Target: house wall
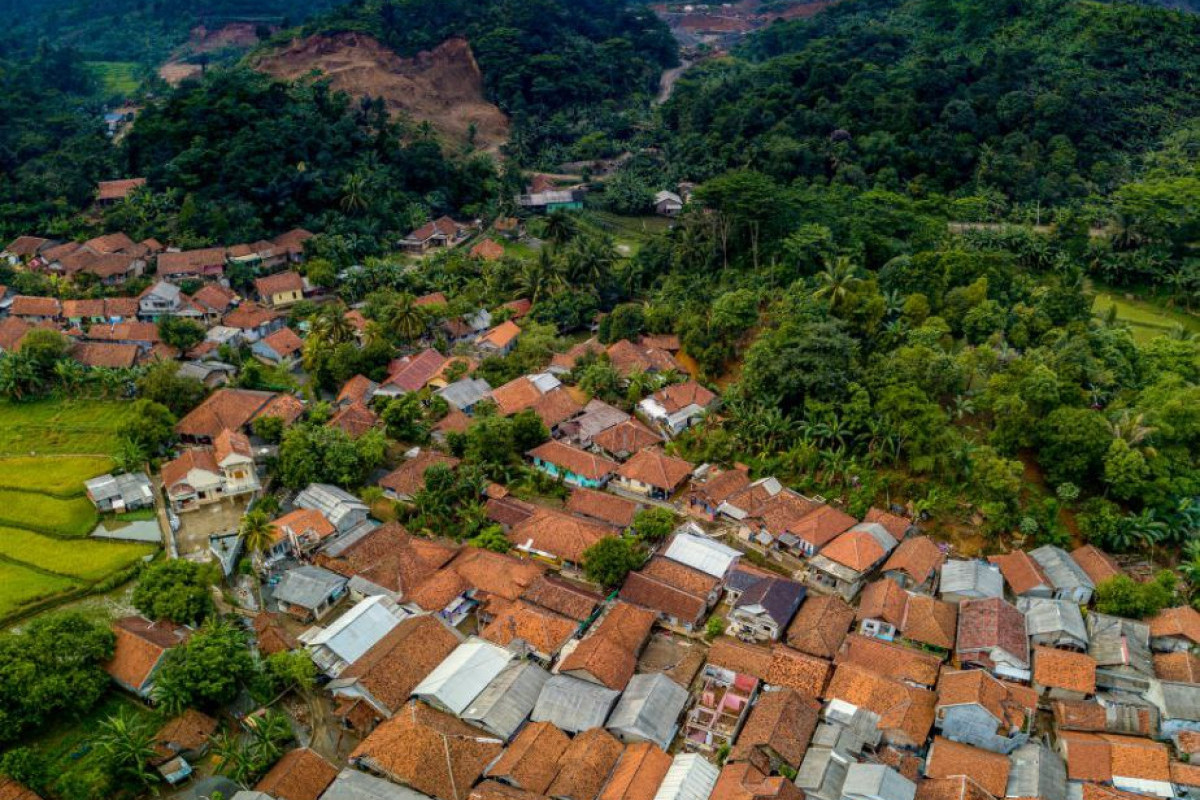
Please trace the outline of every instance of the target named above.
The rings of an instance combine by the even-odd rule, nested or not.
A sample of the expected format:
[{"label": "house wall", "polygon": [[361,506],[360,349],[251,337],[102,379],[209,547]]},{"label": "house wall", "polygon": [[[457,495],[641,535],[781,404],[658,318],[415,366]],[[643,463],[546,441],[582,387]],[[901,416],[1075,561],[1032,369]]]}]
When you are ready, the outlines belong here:
[{"label": "house wall", "polygon": [[939,709],[936,723],[946,738],[1007,755],[1028,740],[1028,733],[1018,733],[1010,737],[997,732],[999,724],[995,718],[979,705],[964,705]]},{"label": "house wall", "polygon": [[535,467],[555,478],[560,478],[565,482],[574,486],[588,488],[602,488],[607,481],[606,479],[596,480],[583,476],[562,468],[557,465],[539,458],[534,458],[533,463]]}]

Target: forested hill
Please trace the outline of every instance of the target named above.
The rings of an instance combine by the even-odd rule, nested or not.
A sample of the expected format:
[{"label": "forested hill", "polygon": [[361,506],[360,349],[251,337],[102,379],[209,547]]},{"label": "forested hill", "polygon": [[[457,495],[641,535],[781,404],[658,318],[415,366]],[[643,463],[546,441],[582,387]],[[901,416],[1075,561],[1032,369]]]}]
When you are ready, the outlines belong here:
[{"label": "forested hill", "polygon": [[860,187],[905,188],[912,192],[997,190],[1015,201],[1054,203],[1109,191],[1130,178],[1132,159],[1200,110],[1196,79],[1200,72],[1200,17],[1141,5],[1070,0],[846,0],[812,19],[777,24],[752,38],[738,57],[712,62],[687,73],[663,114],[672,166],[681,176],[699,180],[735,167],[750,166],[780,179],[828,179]]}]

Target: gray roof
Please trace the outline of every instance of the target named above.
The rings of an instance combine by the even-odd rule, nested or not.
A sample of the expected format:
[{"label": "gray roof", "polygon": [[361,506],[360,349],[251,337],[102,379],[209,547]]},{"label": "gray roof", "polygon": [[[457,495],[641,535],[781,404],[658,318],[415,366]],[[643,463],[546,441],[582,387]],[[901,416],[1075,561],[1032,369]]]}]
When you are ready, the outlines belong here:
[{"label": "gray roof", "polygon": [[1162,699],[1157,703],[1162,710],[1164,719],[1175,720],[1200,721],[1200,685],[1162,681],[1160,685],[1159,693]]},{"label": "gray roof", "polygon": [[361,600],[324,629],[315,627],[303,633],[301,641],[311,647],[325,646],[339,658],[348,663],[355,662],[403,621],[412,615],[385,595],[376,595]]},{"label": "gray roof", "polygon": [[939,585],[941,594],[956,593],[982,598],[995,597],[1003,597],[1004,593],[1003,577],[998,567],[981,560],[948,560],[943,564]]},{"label": "gray roof", "polygon": [[204,381],[213,373],[223,372],[231,375],[236,373],[236,367],[227,363],[216,361],[189,361],[180,365],[178,372],[179,377],[189,377]]},{"label": "gray roof", "polygon": [[806,798],[813,800],[841,800],[843,786],[847,776],[849,764],[853,763],[847,756],[834,752],[829,746],[815,745],[809,747],[797,772],[795,784],[804,791]]},{"label": "gray roof", "polygon": [[469,705],[460,716],[463,720],[477,724],[490,733],[507,740],[514,736],[532,711],[545,684],[550,678],[550,673],[532,661],[515,661],[506,666]]},{"label": "gray roof", "polygon": [[550,722],[560,729],[572,733],[602,726],[621,692],[571,676],[559,674],[553,676],[545,683],[530,717],[535,722]]},{"label": "gray roof", "polygon": [[570,421],[567,425],[572,434],[582,440],[590,442],[593,437],[600,433],[621,423],[630,418],[628,414],[602,401],[593,399],[585,407],[583,413]]},{"label": "gray roof", "polygon": [[430,800],[427,796],[411,789],[351,768],[347,768],[342,770],[321,796],[319,800]]},{"label": "gray roof", "polygon": [[717,578],[722,578],[741,556],[741,552],[713,539],[685,532],[677,532],[663,553],[667,558]]},{"label": "gray roof", "polygon": [[1088,616],[1087,625],[1090,640],[1088,652],[1100,667],[1129,667],[1148,676],[1155,675],[1149,641],[1150,637],[1149,626],[1145,623],[1094,612]]},{"label": "gray roof", "polygon": [[505,648],[478,637],[472,637],[452,651],[439,665],[414,688],[412,695],[449,710],[456,715],[461,714],[505,668],[515,655]]},{"label": "gray roof", "polygon": [[276,600],[309,609],[315,609],[347,583],[346,578],[323,568],[309,565],[305,565],[291,569],[284,573],[280,581],[274,588],[272,595]]},{"label": "gray roof", "polygon": [[765,614],[771,618],[779,628],[786,627],[797,611],[806,594],[806,590],[802,584],[780,577],[763,577],[760,581],[745,590],[736,602],[733,611],[745,614]]},{"label": "gray roof", "polygon": [[655,795],[653,800],[708,800],[719,776],[719,768],[696,753],[685,752],[676,754]]},{"label": "gray roof", "polygon": [[492,388],[488,382],[481,378],[463,378],[435,391],[436,395],[443,398],[450,405],[460,410],[472,407],[488,396]]},{"label": "gray roof", "polygon": [[150,480],[143,472],[114,475],[108,474],[91,479],[85,482],[86,491],[97,501],[110,500],[120,497],[127,506],[139,503],[153,502],[153,488]]},{"label": "gray roof", "polygon": [[668,749],[678,727],[677,722],[688,700],[688,692],[663,673],[633,675],[605,726],[627,740],[654,742],[664,750]]},{"label": "gray roof", "polygon": [[1029,556],[1040,565],[1055,588],[1059,590],[1080,587],[1094,589],[1093,582],[1068,553],[1062,549],[1051,545],[1044,545],[1029,552]]},{"label": "gray roof", "polygon": [[1029,742],[1016,749],[1010,756],[1011,765],[1006,792],[1007,797],[1036,797],[1040,800],[1067,800],[1067,774],[1065,765],[1057,753],[1039,742]]},{"label": "gray roof", "polygon": [[914,800],[916,792],[916,785],[889,766],[881,764],[854,763],[849,766],[842,787],[843,797],[847,800],[871,800],[878,797],[887,800]]},{"label": "gray roof", "polygon": [[864,531],[870,534],[879,544],[885,551],[889,553],[897,547],[898,542],[884,526],[878,523],[870,523],[864,522],[851,527],[848,531]]},{"label": "gray roof", "polygon": [[1026,629],[1029,636],[1057,633],[1066,633],[1085,644],[1088,642],[1088,635],[1079,606],[1071,601],[1048,598],[1038,598],[1022,597],[1017,599],[1018,609],[1026,613]]},{"label": "gray roof", "polygon": [[[1158,732],[1160,719],[1159,710],[1155,705],[1132,692],[1121,691],[1097,694],[1097,700],[1105,708],[1106,732],[1140,736],[1149,734],[1153,735]],[[1098,684],[1100,680],[1099,670],[1097,676]]]},{"label": "gray roof", "polygon": [[368,506],[353,495],[338,487],[328,484],[312,483],[297,496],[294,503],[296,507],[320,511],[339,531],[344,532],[348,519],[356,513],[367,514]]},{"label": "gray roof", "polygon": [[180,288],[174,284],[160,280],[153,285],[147,293],[174,303],[179,302],[179,298],[182,293]]},{"label": "gray roof", "polygon": [[380,596],[386,596],[393,600],[399,600],[399,595],[395,592],[387,589],[359,575],[355,575],[350,578],[348,585],[349,590],[353,593],[360,594],[365,597]]}]

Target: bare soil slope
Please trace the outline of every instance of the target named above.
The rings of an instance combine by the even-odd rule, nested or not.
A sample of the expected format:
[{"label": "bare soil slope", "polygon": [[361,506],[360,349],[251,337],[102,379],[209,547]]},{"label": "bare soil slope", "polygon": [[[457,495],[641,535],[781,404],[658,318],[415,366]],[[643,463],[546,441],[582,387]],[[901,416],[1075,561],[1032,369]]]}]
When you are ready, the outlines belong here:
[{"label": "bare soil slope", "polygon": [[256,69],[289,81],[304,79],[315,71],[329,78],[332,87],[358,97],[382,97],[391,113],[420,121],[428,121],[442,135],[457,143],[466,142],[470,125],[476,126],[475,143],[479,148],[494,149],[507,140],[509,127],[507,117],[484,97],[482,77],[466,39],[451,38],[431,51],[421,53],[411,59],[403,58],[366,34],[346,32],[330,36],[316,36],[294,40],[285,48],[257,57],[253,63]]}]

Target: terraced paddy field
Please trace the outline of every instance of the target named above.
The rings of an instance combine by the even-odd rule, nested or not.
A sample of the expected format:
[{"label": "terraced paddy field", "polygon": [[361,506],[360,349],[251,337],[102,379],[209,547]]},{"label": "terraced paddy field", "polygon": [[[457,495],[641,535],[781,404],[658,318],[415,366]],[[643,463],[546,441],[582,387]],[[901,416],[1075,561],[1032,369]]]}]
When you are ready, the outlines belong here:
[{"label": "terraced paddy field", "polygon": [[100,519],[85,493],[84,481],[113,469],[112,454],[118,446],[120,427],[129,414],[130,404],[109,401],[49,400],[30,403],[0,403],[0,622],[12,620],[63,601],[110,588],[134,570],[140,561],[156,552],[156,546],[87,538]]}]

